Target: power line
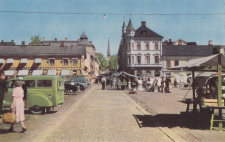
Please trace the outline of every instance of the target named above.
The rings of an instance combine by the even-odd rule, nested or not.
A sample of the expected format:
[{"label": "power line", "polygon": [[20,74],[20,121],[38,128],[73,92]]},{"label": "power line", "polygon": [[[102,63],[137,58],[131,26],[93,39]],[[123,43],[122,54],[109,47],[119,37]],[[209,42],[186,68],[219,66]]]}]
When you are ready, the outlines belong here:
[{"label": "power line", "polygon": [[146,13],[148,14],[141,13],[133,14],[135,13],[130,14],[132,13],[127,14],[125,13],[81,13],[65,12],[40,12],[24,11],[0,11],[0,13],[19,13],[34,14],[60,14],[75,15],[104,15],[102,14],[109,15],[138,15],[136,16],[141,15],[147,15],[145,16],[150,15],[150,16],[153,15],[179,15],[177,16],[182,15],[225,15],[225,13],[190,13],[182,14],[170,13],[172,14],[168,13]]}]

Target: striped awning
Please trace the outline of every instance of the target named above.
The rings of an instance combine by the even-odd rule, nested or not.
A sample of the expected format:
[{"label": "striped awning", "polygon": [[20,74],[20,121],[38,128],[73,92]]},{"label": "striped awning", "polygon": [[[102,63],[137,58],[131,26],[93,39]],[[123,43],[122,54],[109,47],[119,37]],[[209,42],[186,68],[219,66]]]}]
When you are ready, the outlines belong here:
[{"label": "striped awning", "polygon": [[29,74],[29,70],[19,70],[17,76],[27,76]]},{"label": "striped awning", "polygon": [[48,70],[47,75],[56,75],[56,70]]},{"label": "striped awning", "polygon": [[6,63],[11,64],[13,63],[13,58],[7,58],[7,59]]},{"label": "striped awning", "polygon": [[22,64],[26,64],[27,62],[27,58],[21,58],[20,63]]},{"label": "striped awning", "polygon": [[41,63],[41,58],[35,58],[34,63],[37,64]]},{"label": "striped awning", "polygon": [[4,59],[2,58],[0,58],[0,64],[3,64],[4,63]]},{"label": "striped awning", "polygon": [[61,76],[66,75],[70,75],[70,70],[62,70],[61,72]]},{"label": "striped awning", "polygon": [[7,70],[3,72],[5,73],[4,74],[7,76],[13,76],[15,72],[15,70]]},{"label": "striped awning", "polygon": [[33,70],[32,75],[42,75],[43,73],[43,71],[41,70]]}]

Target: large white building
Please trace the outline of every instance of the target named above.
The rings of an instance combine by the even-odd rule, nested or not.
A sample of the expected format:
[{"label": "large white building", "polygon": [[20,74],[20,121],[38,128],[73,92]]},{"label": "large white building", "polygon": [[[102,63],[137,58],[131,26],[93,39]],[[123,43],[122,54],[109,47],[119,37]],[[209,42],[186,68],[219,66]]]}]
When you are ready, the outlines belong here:
[{"label": "large white building", "polygon": [[126,26],[124,21],[122,28],[122,37],[118,53],[118,66],[119,66],[118,70],[121,71],[125,71],[132,74],[137,75],[146,74],[149,76],[159,76],[161,75],[162,61],[161,63],[160,58],[162,51],[162,41],[163,37],[146,27],[146,22],[142,21],[140,26],[136,31],[134,28],[131,20],[129,20],[128,26]]}]

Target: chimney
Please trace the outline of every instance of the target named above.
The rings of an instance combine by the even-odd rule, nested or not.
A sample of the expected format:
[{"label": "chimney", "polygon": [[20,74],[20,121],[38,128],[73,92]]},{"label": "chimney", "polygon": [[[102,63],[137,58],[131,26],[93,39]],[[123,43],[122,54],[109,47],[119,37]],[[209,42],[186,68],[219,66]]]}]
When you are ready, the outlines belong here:
[{"label": "chimney", "polygon": [[21,47],[22,45],[24,48],[25,44],[25,41],[22,41],[21,43]]},{"label": "chimney", "polygon": [[146,26],[146,21],[142,21],[141,24],[142,26]]},{"label": "chimney", "polygon": [[181,46],[182,44],[182,40],[178,40],[178,45]]},{"label": "chimney", "polygon": [[63,40],[60,44],[60,47],[64,47],[64,42]]},{"label": "chimney", "polygon": [[43,36],[42,41],[45,41],[45,38]]},{"label": "chimney", "polygon": [[65,41],[68,41],[68,38],[65,38]]},{"label": "chimney", "polygon": [[2,44],[4,41],[5,40],[2,40]]},{"label": "chimney", "polygon": [[173,42],[172,41],[172,39],[169,39],[169,43]]},{"label": "chimney", "polygon": [[212,40],[209,40],[208,43],[209,47],[210,46],[214,45],[212,44]]},{"label": "chimney", "polygon": [[55,41],[57,41],[57,38],[55,38]]},{"label": "chimney", "polygon": [[14,40],[11,40],[11,42],[14,42]]}]

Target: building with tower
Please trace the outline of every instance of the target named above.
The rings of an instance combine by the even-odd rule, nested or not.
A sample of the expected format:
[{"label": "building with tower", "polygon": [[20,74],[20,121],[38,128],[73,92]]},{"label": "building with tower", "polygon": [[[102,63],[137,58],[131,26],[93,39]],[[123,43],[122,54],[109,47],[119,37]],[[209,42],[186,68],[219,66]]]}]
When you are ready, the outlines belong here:
[{"label": "building with tower", "polygon": [[131,19],[130,19],[127,26],[126,26],[125,22],[123,22],[122,29],[122,36],[118,52],[118,71],[124,71],[134,75],[141,75],[145,74],[149,76],[159,76],[163,73],[161,73],[162,63],[160,60],[160,56],[162,52],[162,41],[163,37],[150,29],[146,27],[146,22],[144,21],[141,22],[141,26],[136,30],[134,28]]}]

